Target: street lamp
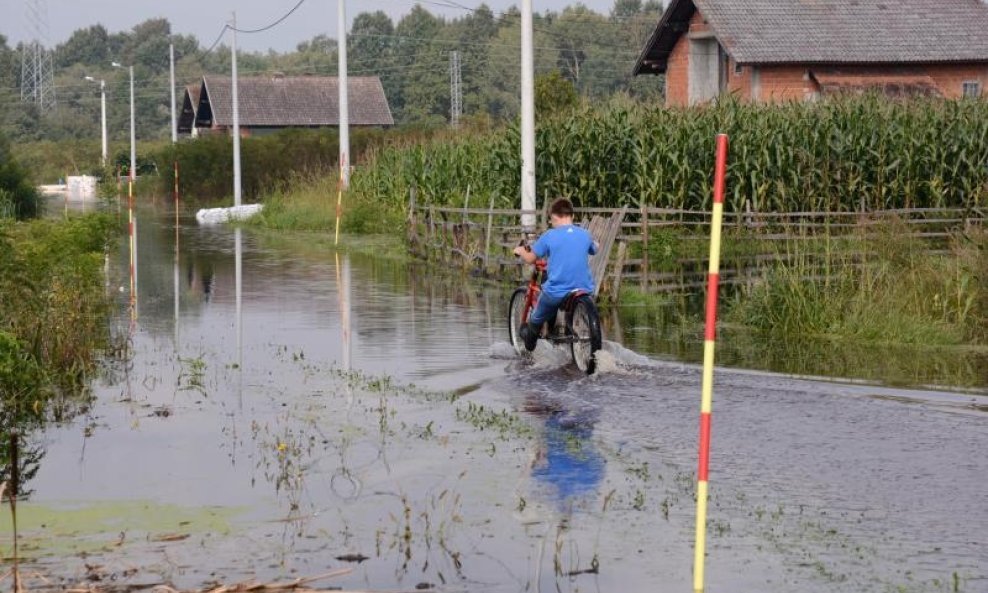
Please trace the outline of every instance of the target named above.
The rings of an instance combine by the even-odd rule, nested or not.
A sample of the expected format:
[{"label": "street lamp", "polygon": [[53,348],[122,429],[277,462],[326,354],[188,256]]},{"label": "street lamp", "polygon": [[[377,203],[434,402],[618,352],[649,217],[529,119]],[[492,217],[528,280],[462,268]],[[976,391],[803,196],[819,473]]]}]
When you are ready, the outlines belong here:
[{"label": "street lamp", "polygon": [[[134,181],[136,173],[135,123],[134,94],[134,80],[133,65],[127,67],[129,71],[130,81],[130,172],[129,176],[131,181]],[[118,68],[124,68],[124,66],[117,62],[112,62],[112,66]]]},{"label": "street lamp", "polygon": [[[107,164],[107,138],[106,115],[105,82],[104,79],[99,80],[101,95],[101,117],[102,145],[101,162],[103,167],[105,168]],[[95,78],[91,76],[84,76],[85,80],[96,82]]]}]

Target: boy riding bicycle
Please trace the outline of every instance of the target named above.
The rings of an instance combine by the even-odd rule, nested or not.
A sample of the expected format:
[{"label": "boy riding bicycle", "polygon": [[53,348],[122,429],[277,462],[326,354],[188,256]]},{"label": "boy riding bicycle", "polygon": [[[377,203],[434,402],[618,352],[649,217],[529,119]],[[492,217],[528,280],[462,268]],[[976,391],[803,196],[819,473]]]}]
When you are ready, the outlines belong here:
[{"label": "boy riding bicycle", "polygon": [[519,330],[519,335],[523,340],[527,351],[534,351],[543,323],[554,318],[559,307],[567,295],[576,290],[582,290],[592,294],[594,290],[594,284],[588,261],[589,256],[597,253],[597,244],[587,230],[573,224],[573,205],[567,198],[557,198],[550,207],[549,213],[552,229],[541,235],[532,247],[518,246],[512,251],[528,264],[533,264],[537,259],[548,258],[547,270],[548,274],[536,306],[527,323],[523,323]]}]

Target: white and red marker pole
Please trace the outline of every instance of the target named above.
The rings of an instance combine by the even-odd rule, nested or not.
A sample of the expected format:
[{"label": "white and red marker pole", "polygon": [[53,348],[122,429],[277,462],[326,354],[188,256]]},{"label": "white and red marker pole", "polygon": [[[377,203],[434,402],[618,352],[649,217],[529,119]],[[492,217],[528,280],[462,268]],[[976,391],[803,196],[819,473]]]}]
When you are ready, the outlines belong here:
[{"label": "white and red marker pole", "polygon": [[719,262],[721,243],[721,231],[728,145],[728,136],[719,133],[716,138],[716,150],[713,205],[711,228],[710,255],[706,301],[706,312],[699,437],[699,452],[697,480],[697,503],[694,572],[694,593],[704,592],[704,573],[709,459],[711,428],[712,391],[716,328],[716,319],[719,273]]}]

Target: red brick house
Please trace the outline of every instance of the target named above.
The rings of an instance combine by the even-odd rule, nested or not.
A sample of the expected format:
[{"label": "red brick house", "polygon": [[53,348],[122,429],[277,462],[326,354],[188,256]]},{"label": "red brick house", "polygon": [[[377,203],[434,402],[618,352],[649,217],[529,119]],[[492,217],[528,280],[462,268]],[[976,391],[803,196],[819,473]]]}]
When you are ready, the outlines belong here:
[{"label": "red brick house", "polygon": [[[338,77],[304,76],[288,77],[278,75],[267,77],[238,77],[239,124],[241,136],[261,135],[289,128],[311,128],[334,127],[339,125],[339,81]],[[203,75],[197,92],[189,90],[184,98],[179,130],[193,130],[199,134],[220,133],[230,134],[233,124],[232,95],[232,78],[224,76]],[[394,122],[382,85],[377,76],[364,77],[348,77],[348,125],[353,126],[393,126]]]},{"label": "red brick house", "polygon": [[726,93],[747,101],[811,100],[826,94],[877,89],[894,96],[922,94],[949,98],[988,96],[988,6],[980,0],[671,0],[635,64],[634,74],[666,74],[666,105],[679,106],[703,103]]}]

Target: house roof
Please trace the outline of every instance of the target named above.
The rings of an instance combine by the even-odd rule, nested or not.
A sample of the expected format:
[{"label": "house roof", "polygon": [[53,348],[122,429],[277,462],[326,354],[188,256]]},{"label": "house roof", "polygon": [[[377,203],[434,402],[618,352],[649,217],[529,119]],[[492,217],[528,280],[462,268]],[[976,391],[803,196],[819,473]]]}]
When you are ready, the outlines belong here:
[{"label": "house roof", "polygon": [[980,0],[671,0],[636,62],[634,75],[665,72],[669,54],[679,37],[689,29],[690,19],[698,9],[725,50],[736,62],[744,64],[799,63],[826,63],[830,64],[988,62],[988,6]]},{"label": "house roof", "polygon": [[185,91],[183,95],[181,111],[178,118],[177,125],[177,131],[180,133],[190,133],[195,124],[196,112],[198,107],[201,85],[197,84],[185,86]]},{"label": "house roof", "polygon": [[[339,83],[337,77],[321,77],[313,76],[291,77],[275,76],[271,77],[238,77],[239,125],[244,126],[298,127],[339,125]],[[353,125],[393,125],[394,121],[380,81],[378,77],[348,77],[348,124]],[[232,93],[230,77],[209,75],[202,78],[200,107],[208,102],[213,125],[232,126]]]}]

